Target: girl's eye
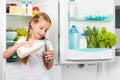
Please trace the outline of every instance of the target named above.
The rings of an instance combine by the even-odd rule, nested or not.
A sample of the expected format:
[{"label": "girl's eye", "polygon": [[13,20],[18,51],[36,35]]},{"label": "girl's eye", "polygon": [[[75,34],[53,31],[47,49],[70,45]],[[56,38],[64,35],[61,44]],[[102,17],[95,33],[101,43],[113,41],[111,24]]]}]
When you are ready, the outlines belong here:
[{"label": "girl's eye", "polygon": [[44,29],[42,28],[40,27],[40,29]]},{"label": "girl's eye", "polygon": [[44,31],[47,32],[47,30]]},{"label": "girl's eye", "polygon": [[[39,29],[43,30],[45,28],[39,27]],[[43,31],[47,32],[47,30],[45,30]]]}]

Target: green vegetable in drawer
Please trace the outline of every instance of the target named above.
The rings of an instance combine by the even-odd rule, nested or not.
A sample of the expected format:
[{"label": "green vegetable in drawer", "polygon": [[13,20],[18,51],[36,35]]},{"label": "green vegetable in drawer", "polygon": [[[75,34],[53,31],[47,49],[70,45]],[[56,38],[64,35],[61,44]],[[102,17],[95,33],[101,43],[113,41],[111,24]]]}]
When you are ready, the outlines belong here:
[{"label": "green vegetable in drawer", "polygon": [[86,30],[84,32],[87,36],[86,35],[87,43],[87,47],[90,48],[94,48],[98,47],[97,41],[98,29],[96,27],[90,28],[92,27],[87,26]]},{"label": "green vegetable in drawer", "polygon": [[114,33],[107,31],[106,27],[102,27],[99,31],[98,28],[94,26],[93,28],[92,28],[88,26],[87,26],[86,30],[84,32],[87,36],[86,35],[87,43],[87,47],[90,48],[110,48],[116,44],[116,37],[115,33]]},{"label": "green vegetable in drawer", "polygon": [[102,27],[101,30],[97,36],[97,42],[100,48],[110,48],[116,44],[116,37],[115,33],[109,32],[107,31],[105,27]]}]

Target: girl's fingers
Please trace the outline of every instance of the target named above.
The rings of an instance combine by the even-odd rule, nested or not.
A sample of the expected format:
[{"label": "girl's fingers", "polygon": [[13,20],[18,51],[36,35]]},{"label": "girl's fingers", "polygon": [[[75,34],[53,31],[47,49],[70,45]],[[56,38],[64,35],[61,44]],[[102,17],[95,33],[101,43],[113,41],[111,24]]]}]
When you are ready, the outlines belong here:
[{"label": "girl's fingers", "polygon": [[31,41],[25,41],[23,44],[23,46],[31,48],[29,47],[32,47],[33,43],[32,41]]},{"label": "girl's fingers", "polygon": [[54,59],[53,51],[49,50],[46,52],[45,51],[45,56],[46,60],[50,60]]},{"label": "girl's fingers", "polygon": [[29,48],[32,47],[33,43],[34,42],[29,41],[31,42],[28,42],[28,46]]}]

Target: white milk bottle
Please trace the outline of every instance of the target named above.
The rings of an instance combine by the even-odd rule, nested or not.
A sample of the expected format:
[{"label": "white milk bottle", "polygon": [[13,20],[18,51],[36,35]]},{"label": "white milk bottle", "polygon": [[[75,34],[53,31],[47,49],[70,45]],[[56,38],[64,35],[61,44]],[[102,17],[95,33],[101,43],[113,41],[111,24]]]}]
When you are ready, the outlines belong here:
[{"label": "white milk bottle", "polygon": [[87,48],[87,42],[86,37],[84,33],[80,34],[79,47],[80,48]]},{"label": "white milk bottle", "polygon": [[39,41],[35,41],[32,47],[28,47],[22,46],[17,49],[17,53],[20,58],[23,58],[29,55],[30,55],[35,52],[42,48],[45,44],[45,41],[43,40],[37,40]]},{"label": "white milk bottle", "polygon": [[75,1],[74,0],[70,0],[69,5],[69,11],[68,9],[69,13],[69,17],[74,18],[75,16]]}]

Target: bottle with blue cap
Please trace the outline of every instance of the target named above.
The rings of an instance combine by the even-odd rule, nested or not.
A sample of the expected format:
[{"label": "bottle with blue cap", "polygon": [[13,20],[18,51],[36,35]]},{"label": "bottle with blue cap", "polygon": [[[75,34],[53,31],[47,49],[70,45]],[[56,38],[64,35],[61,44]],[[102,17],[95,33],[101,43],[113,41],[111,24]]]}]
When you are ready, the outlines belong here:
[{"label": "bottle with blue cap", "polygon": [[69,10],[68,14],[69,12],[69,17],[74,18],[75,16],[75,0],[70,0],[69,7],[69,8],[68,12]]},{"label": "bottle with blue cap", "polygon": [[72,26],[69,31],[69,49],[78,49],[79,45],[79,32],[76,27],[77,26],[73,25]]},{"label": "bottle with blue cap", "polygon": [[83,33],[81,33],[80,36],[79,44],[79,48],[87,48],[87,44],[86,35]]},{"label": "bottle with blue cap", "polygon": [[27,15],[32,15],[32,2],[30,0],[28,1],[27,10]]},{"label": "bottle with blue cap", "polygon": [[26,14],[26,2],[24,1],[22,1],[22,3],[21,7],[24,9],[23,14]]}]

